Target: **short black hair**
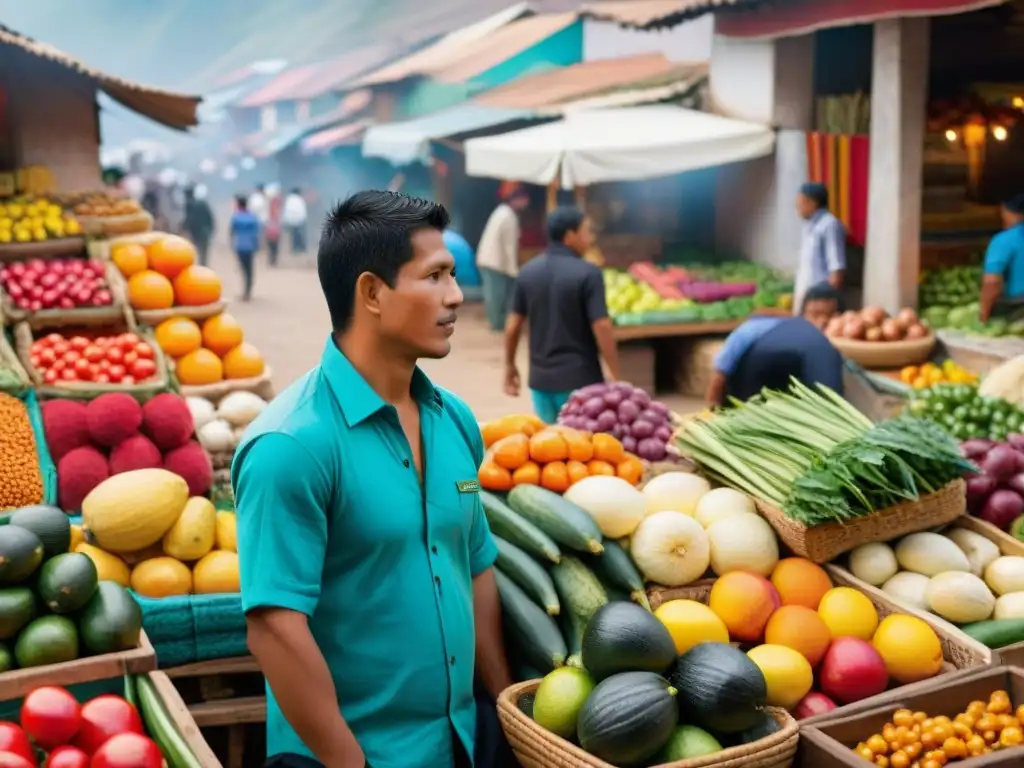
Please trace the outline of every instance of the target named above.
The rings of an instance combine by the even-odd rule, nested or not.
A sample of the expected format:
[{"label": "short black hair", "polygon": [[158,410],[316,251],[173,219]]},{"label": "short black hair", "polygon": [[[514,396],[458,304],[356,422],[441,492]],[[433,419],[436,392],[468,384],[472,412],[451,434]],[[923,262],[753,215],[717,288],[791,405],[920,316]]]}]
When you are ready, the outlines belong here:
[{"label": "short black hair", "polygon": [[843,312],[846,310],[845,303],[842,293],[827,282],[822,282],[810,287],[804,296],[801,308],[801,315],[806,309],[807,304],[812,301],[834,301],[838,312]]},{"label": "short black hair", "polygon": [[246,196],[240,194],[235,196],[235,201],[238,209],[244,211],[248,209],[248,200]]},{"label": "short black hair", "polygon": [[552,211],[547,217],[546,226],[549,242],[563,243],[567,233],[578,231],[586,217],[583,211],[574,206],[561,206]]},{"label": "short black hair", "polygon": [[827,208],[829,203],[829,195],[827,187],[823,184],[815,182],[809,182],[802,185],[799,190],[802,195],[815,203],[820,208]]},{"label": "short black hair", "polygon": [[334,207],[327,215],[320,237],[317,258],[318,276],[328,307],[334,331],[345,331],[351,321],[355,302],[356,282],[362,273],[369,272],[381,278],[387,285],[394,287],[400,268],[413,258],[410,236],[420,229],[444,230],[450,224],[450,217],[444,206],[431,201],[394,192],[370,190],[356,193]]},{"label": "short black hair", "polygon": [[1016,215],[1024,215],[1024,194],[1017,194],[1006,199],[1003,203],[1003,207],[1009,212]]}]

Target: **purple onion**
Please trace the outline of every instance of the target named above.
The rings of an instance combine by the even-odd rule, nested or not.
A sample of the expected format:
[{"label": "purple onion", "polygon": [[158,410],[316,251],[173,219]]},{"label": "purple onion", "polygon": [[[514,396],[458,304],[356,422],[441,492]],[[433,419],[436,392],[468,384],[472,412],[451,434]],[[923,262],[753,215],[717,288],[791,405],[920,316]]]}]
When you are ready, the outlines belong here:
[{"label": "purple onion", "polygon": [[620,423],[616,423],[612,428],[610,433],[616,438],[621,440],[625,436],[626,432],[626,426]]},{"label": "purple onion", "polygon": [[966,477],[966,488],[967,508],[969,513],[977,515],[980,512],[988,498],[995,490],[998,484],[994,478],[984,474],[978,474]]},{"label": "purple onion", "polygon": [[1008,445],[998,444],[990,449],[979,464],[985,473],[1000,482],[1008,479],[1021,470],[1020,462],[1022,457],[1012,448]]},{"label": "purple onion", "polygon": [[672,428],[666,424],[656,427],[653,437],[667,443],[672,438],[673,432]]},{"label": "purple onion", "polygon": [[636,388],[630,397],[630,400],[636,404],[642,409],[647,407],[651,402],[650,396],[642,389]]},{"label": "purple onion", "polygon": [[1013,447],[1018,450],[1024,450],[1024,434],[1016,433],[1007,436],[1007,442]]},{"label": "purple onion", "polygon": [[1009,479],[1006,483],[1007,487],[1024,497],[1024,473],[1018,473]]},{"label": "purple onion", "polygon": [[664,442],[651,438],[647,438],[637,442],[637,456],[648,461],[660,461],[664,459],[667,454]]},{"label": "purple onion", "polygon": [[611,432],[618,422],[615,411],[605,410],[598,415],[596,420],[597,426],[597,431],[604,432]]},{"label": "purple onion", "polygon": [[1005,531],[1024,511],[1024,499],[1015,491],[1000,489],[994,492],[987,500],[979,516],[982,519]]},{"label": "purple onion", "polygon": [[637,445],[637,439],[629,435],[624,435],[621,441],[626,452],[635,453]]},{"label": "purple onion", "polygon": [[649,438],[654,436],[655,429],[652,423],[642,418],[637,418],[630,426],[629,430],[631,435],[639,439]]},{"label": "purple onion", "polygon": [[600,431],[598,428],[598,423],[596,419],[590,418],[586,418],[584,422],[584,430],[593,433]]},{"label": "purple onion", "polygon": [[600,397],[592,397],[583,404],[582,409],[583,414],[590,418],[597,418],[605,409],[605,405],[603,399]]},{"label": "purple onion", "polygon": [[625,397],[629,397],[634,391],[634,387],[628,383],[622,382],[616,382],[609,386],[619,392]]},{"label": "purple onion", "polygon": [[592,397],[598,397],[604,394],[607,389],[607,385],[603,383],[596,383],[581,388],[572,393],[584,401]]},{"label": "purple onion", "polygon": [[967,459],[977,459],[983,457],[996,444],[989,440],[980,438],[975,438],[965,441],[960,446],[961,452]]},{"label": "purple onion", "polygon": [[614,390],[608,390],[603,394],[602,399],[606,406],[615,409],[622,402],[624,398],[621,392]]},{"label": "purple onion", "polygon": [[667,419],[669,415],[669,408],[660,402],[653,399],[646,408],[659,414],[662,419]]},{"label": "purple onion", "polygon": [[666,420],[662,416],[648,406],[648,407],[642,409],[638,417],[639,418],[649,422],[656,426],[661,424]]},{"label": "purple onion", "polygon": [[626,425],[631,424],[638,416],[641,409],[637,404],[630,400],[625,400],[618,406],[617,413],[619,421]]}]

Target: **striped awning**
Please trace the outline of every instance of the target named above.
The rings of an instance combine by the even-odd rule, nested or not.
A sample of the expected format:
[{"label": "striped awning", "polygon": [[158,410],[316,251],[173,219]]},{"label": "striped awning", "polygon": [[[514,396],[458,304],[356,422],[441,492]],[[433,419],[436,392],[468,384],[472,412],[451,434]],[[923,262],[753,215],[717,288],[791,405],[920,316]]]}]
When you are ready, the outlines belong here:
[{"label": "striped awning", "polygon": [[324,154],[337,147],[358,145],[362,140],[364,133],[370,124],[370,120],[358,120],[353,122],[335,126],[312,134],[302,140],[301,147],[304,154]]}]

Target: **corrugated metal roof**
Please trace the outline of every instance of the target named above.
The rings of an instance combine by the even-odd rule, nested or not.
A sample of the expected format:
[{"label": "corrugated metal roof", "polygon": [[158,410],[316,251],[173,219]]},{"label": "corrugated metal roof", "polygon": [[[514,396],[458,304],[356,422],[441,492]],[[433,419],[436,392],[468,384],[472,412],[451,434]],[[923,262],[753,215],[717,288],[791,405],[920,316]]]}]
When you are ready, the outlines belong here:
[{"label": "corrugated metal roof", "polygon": [[[683,97],[687,97],[682,106],[702,111],[702,88],[707,82],[706,70],[702,72],[695,72],[688,76],[680,76],[676,80],[668,82],[643,84],[622,88],[572,101],[562,103],[550,109],[564,115],[572,111],[602,109],[650,104],[666,101],[675,101]],[[548,109],[541,109],[542,114],[548,114]]]},{"label": "corrugated metal roof", "polygon": [[616,59],[590,61],[521,78],[503,86],[490,90],[474,99],[478,104],[510,108],[535,108],[559,103],[619,86],[673,73],[679,68],[660,52]]},{"label": "corrugated metal roof", "polygon": [[303,82],[315,75],[322,64],[308,64],[287,70],[276,76],[257,90],[247,96],[236,104],[237,107],[244,108],[259,107],[279,101],[301,98],[293,94],[298,92]]},{"label": "corrugated metal roof", "polygon": [[354,50],[343,56],[328,61],[299,86],[299,94],[293,98],[314,98],[328,92],[346,87],[350,81],[384,64],[406,50],[405,46],[389,43],[387,44],[375,44]]},{"label": "corrugated metal roof", "polygon": [[97,70],[48,44],[37,42],[0,24],[0,45],[5,45],[30,55],[47,60],[71,70],[91,80],[112,98],[128,108],[166,126],[181,130],[197,124],[196,111],[202,97],[181,94],[141,85]]},{"label": "corrugated metal roof", "polygon": [[372,72],[356,81],[353,85],[362,87],[397,82],[410,77],[428,75],[453,63],[464,55],[466,45],[474,41],[485,37],[507,25],[532,13],[527,3],[520,3],[473,24],[468,25],[446,35],[436,42],[412,54]]},{"label": "corrugated metal roof", "polygon": [[358,120],[351,123],[344,124],[323,130],[306,137],[302,142],[302,151],[306,154],[314,154],[325,153],[339,146],[351,146],[360,143],[366,130],[371,124],[369,120]]},{"label": "corrugated metal roof", "polygon": [[763,4],[769,0],[606,0],[584,4],[581,10],[584,17],[599,20],[616,22],[625,27],[637,29],[649,29],[674,26],[684,21],[707,13],[726,8],[748,8]]}]

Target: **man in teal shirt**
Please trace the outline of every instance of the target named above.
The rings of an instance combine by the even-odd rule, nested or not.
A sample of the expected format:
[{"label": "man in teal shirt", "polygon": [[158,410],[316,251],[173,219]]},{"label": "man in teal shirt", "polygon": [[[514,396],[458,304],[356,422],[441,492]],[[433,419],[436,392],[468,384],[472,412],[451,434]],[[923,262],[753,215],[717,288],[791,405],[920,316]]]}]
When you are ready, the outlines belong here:
[{"label": "man in teal shirt", "polygon": [[991,239],[985,255],[983,280],[980,298],[980,320],[986,323],[993,314],[1019,314],[1024,308],[1024,193],[1008,199],[1002,204],[1001,213],[1004,230]]},{"label": "man in teal shirt", "polygon": [[473,766],[475,734],[474,671],[492,696],[511,683],[501,639],[500,608],[491,567],[498,553],[483,514],[476,475],[484,450],[476,419],[460,398],[433,385],[417,365],[417,359],[446,357],[462,295],[454,277],[454,262],[441,237],[449,216],[440,205],[388,192],[361,192],[340,205],[327,217],[318,252],[318,273],[334,327],[319,365],[280,394],[250,427],[236,453],[231,472],[236,499],[243,607],[247,615],[248,643],[268,681],[268,753],[301,756],[331,768],[392,768]]}]

